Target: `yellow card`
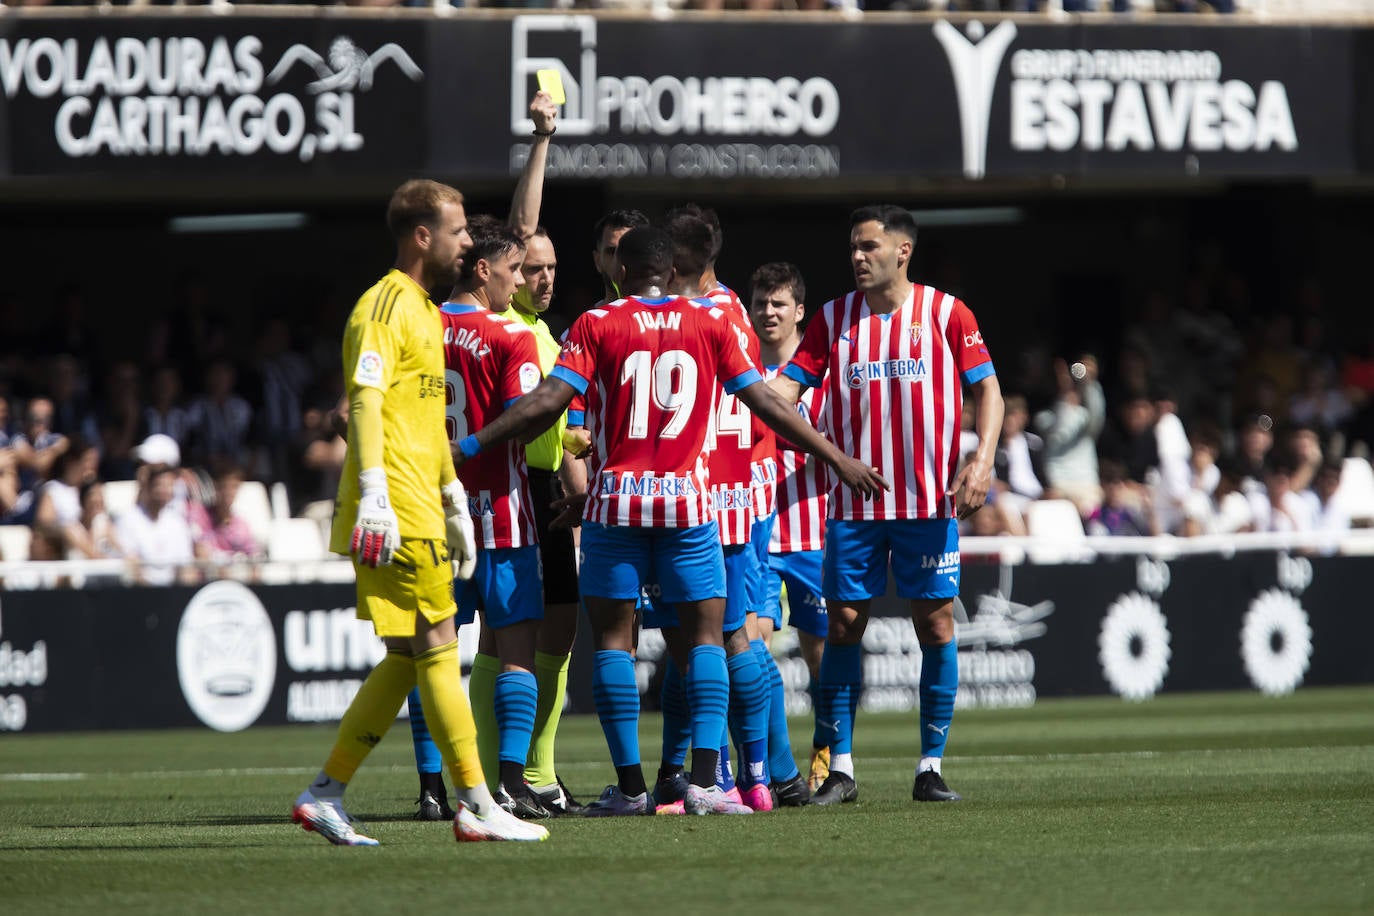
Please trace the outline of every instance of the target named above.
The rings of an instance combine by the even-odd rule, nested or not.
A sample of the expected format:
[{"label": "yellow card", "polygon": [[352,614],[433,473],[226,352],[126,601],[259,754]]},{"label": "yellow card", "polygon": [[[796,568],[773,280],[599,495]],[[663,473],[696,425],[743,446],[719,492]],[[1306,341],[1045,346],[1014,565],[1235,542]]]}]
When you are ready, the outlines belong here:
[{"label": "yellow card", "polygon": [[549,94],[556,105],[562,105],[566,103],[566,96],[560,72],[556,69],[537,69],[536,76],[539,88]]}]

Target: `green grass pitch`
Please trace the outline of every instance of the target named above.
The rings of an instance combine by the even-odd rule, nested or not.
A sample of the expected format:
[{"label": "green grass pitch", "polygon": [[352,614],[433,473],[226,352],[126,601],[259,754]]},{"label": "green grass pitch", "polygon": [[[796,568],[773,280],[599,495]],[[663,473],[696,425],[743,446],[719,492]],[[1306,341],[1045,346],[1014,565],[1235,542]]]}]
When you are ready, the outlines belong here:
[{"label": "green grass pitch", "polygon": [[[362,770],[349,791],[350,809],[383,844],[380,848],[336,848],[288,823],[290,803],[328,752],[332,727],[21,736],[0,737],[0,913],[216,913],[501,913],[833,913],[1374,912],[1374,688],[1306,689],[1281,700],[1248,693],[1169,695],[1139,705],[1106,698],[1044,701],[1029,709],[961,711],[956,717],[944,775],[967,799],[954,805],[916,804],[909,799],[917,737],[914,715],[861,714],[856,759],[861,799],[838,809],[798,809],[745,817],[552,821],[546,844],[455,844],[448,825],[412,821],[416,791],[407,729],[399,724]],[[594,796],[611,776],[595,718],[567,718],[560,736],[560,770],[578,797]],[[647,717],[641,729],[646,758],[656,758],[658,719]],[[811,726],[797,719],[792,734],[804,764]]]}]

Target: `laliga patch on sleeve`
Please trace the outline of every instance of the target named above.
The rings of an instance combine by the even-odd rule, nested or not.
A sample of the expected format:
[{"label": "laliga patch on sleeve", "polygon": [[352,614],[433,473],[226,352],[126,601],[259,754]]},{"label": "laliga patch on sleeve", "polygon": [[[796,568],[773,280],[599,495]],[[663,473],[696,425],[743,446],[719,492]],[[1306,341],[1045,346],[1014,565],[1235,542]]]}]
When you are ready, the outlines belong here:
[{"label": "laliga patch on sleeve", "polygon": [[519,382],[522,393],[529,393],[541,382],[543,377],[540,368],[535,364],[526,362],[519,367]]},{"label": "laliga patch on sleeve", "polygon": [[384,388],[384,361],[379,353],[370,350],[360,353],[355,371],[354,380],[355,384],[365,387]]}]

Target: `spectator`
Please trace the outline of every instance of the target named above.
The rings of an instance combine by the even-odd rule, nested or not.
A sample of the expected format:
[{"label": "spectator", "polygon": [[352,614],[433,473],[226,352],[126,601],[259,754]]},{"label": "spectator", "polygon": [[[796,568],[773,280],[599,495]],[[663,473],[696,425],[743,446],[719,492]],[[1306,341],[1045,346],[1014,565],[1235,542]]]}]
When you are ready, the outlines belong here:
[{"label": "spectator", "polygon": [[1101,502],[1101,487],[1099,483],[1096,444],[1105,420],[1105,400],[1098,379],[1098,367],[1094,357],[1085,356],[1071,368],[1062,358],[1053,364],[1059,393],[1053,407],[1037,414],[1036,427],[1045,441],[1044,465],[1050,496],[1067,498],[1074,502],[1082,515],[1088,516]]},{"label": "spectator", "polygon": [[1113,460],[1125,468],[1128,481],[1136,487],[1144,487],[1158,471],[1159,456],[1154,427],[1156,420],[1155,405],[1143,390],[1137,390],[1126,395],[1119,403],[1112,423],[1106,426],[1098,445],[1099,460]]},{"label": "spectator", "polygon": [[1025,535],[1025,511],[1028,504],[1044,496],[1043,473],[1044,442],[1038,435],[1025,431],[1030,416],[1025,396],[1015,394],[1006,396],[1003,426],[994,461],[994,486],[997,491],[996,506],[1004,517],[1004,524],[1010,533]]},{"label": "spectator", "polygon": [[1256,532],[1299,532],[1313,530],[1312,506],[1309,502],[1293,490],[1292,483],[1294,469],[1290,460],[1285,457],[1271,462],[1264,471],[1264,488],[1253,490],[1248,494]]},{"label": "spectator", "polygon": [[1153,396],[1156,417],[1154,432],[1159,472],[1152,496],[1155,507],[1158,527],[1162,532],[1177,533],[1183,524],[1183,504],[1192,488],[1192,471],[1190,467],[1191,447],[1184,425],[1177,412],[1177,401],[1168,389],[1160,388]]},{"label": "spectator", "polygon": [[29,556],[34,560],[61,560],[70,557],[96,558],[102,556],[81,522],[81,488],[97,479],[99,452],[95,446],[77,439],[54,463],[52,478],[42,483],[39,489],[33,525],[34,533]]},{"label": "spectator", "polygon": [[154,372],[151,380],[150,403],[143,410],[143,431],[145,436],[160,434],[171,437],[181,447],[185,446],[189,437],[190,423],[188,411],[181,403],[182,385],[181,376],[174,366],[162,366]]},{"label": "spectator", "polygon": [[1260,338],[1252,343],[1248,360],[1239,368],[1237,376],[1237,390],[1259,397],[1247,405],[1250,409],[1267,413],[1277,421],[1282,421],[1291,397],[1298,391],[1300,384],[1301,362],[1294,340],[1292,317],[1285,313],[1278,313],[1258,320],[1258,330],[1252,329],[1251,336]]},{"label": "spectator", "polygon": [[191,463],[205,467],[214,466],[225,461],[241,465],[249,464],[249,437],[254,413],[247,401],[236,393],[237,371],[228,359],[215,359],[205,371],[205,394],[193,402],[189,410],[189,443]]},{"label": "spectator", "polygon": [[0,524],[10,524],[20,502],[21,488],[16,457],[13,449],[6,447],[0,447]]},{"label": "spectator", "polygon": [[1089,535],[1144,536],[1154,533],[1148,521],[1148,512],[1136,500],[1137,493],[1133,492],[1125,467],[1119,462],[1108,459],[1101,462],[1102,501],[1087,518],[1086,530]]},{"label": "spectator", "polygon": [[142,411],[139,369],[133,362],[121,361],[113,366],[107,377],[104,403],[99,414],[101,453],[100,477],[107,480],[127,480],[133,478],[136,465],[133,450],[139,439]]},{"label": "spectator", "polygon": [[119,518],[116,529],[119,541],[125,548],[127,557],[135,561],[135,576],[142,585],[169,585],[179,580],[188,584],[196,580],[192,532],[184,517],[173,505],[177,481],[177,469],[167,464],[152,464],[140,469],[140,488],[137,503]]},{"label": "spectator", "polygon": [[11,400],[7,397],[0,394],[0,449],[6,449],[10,447],[11,441],[16,432],[12,425],[13,421],[11,409]]},{"label": "spectator", "polygon": [[294,514],[314,519],[327,528],[332,517],[335,496],[346,453],[347,442],[339,433],[333,421],[335,414],[346,418],[348,405],[345,398],[341,397],[330,407],[312,406],[304,412],[300,430],[295,438],[293,470],[290,489]]},{"label": "spectator", "polygon": [[88,442],[99,442],[99,429],[86,392],[86,381],[82,373],[81,364],[72,356],[64,353],[54,357],[49,366],[48,385],[52,408],[52,430],[66,436],[79,436]]},{"label": "spectator", "polygon": [[54,405],[50,399],[39,397],[30,401],[26,410],[23,429],[11,442],[19,478],[19,495],[8,519],[9,523],[31,524],[36,506],[38,485],[50,476],[56,460],[69,449],[71,440],[53,430]]},{"label": "spectator", "polygon": [[96,479],[83,486],[80,493],[81,509],[81,524],[94,544],[99,556],[110,558],[117,558],[123,556],[123,551],[118,539],[114,523],[106,510],[104,491],[104,484]]},{"label": "spectator", "polygon": [[247,520],[233,511],[233,505],[244,479],[243,469],[233,465],[222,465],[213,476],[213,494],[206,505],[195,500],[189,504],[188,513],[194,540],[195,554],[198,559],[221,562],[258,559],[265,555],[262,547],[257,543]]},{"label": "spectator", "polygon": [[[1316,475],[1312,488],[1302,494],[1308,501],[1313,531],[1333,535],[1333,539],[1350,531],[1352,524],[1351,516],[1336,496],[1341,481],[1342,465],[1339,461],[1323,462]],[[1335,553],[1335,546],[1323,548],[1323,552]]]},{"label": "spectator", "polygon": [[1321,440],[1318,435],[1317,430],[1309,426],[1299,424],[1290,426],[1284,435],[1283,452],[1293,469],[1291,484],[1294,491],[1300,493],[1310,490],[1314,486],[1317,475],[1325,460]]},{"label": "spectator", "polygon": [[1237,438],[1237,452],[1234,462],[1234,470],[1242,491],[1248,493],[1262,489],[1266,465],[1274,443],[1272,417],[1266,414],[1251,414],[1245,418],[1240,427]]},{"label": "spectator", "polygon": [[302,416],[302,396],[311,379],[310,365],[305,357],[291,349],[290,327],[280,317],[266,321],[258,344],[259,352],[258,371],[262,387],[262,411],[260,417],[260,431],[269,451],[272,480],[285,480],[289,474],[290,445],[299,428]]},{"label": "spectator", "polygon": [[1346,393],[1334,384],[1330,370],[1324,363],[1314,362],[1303,369],[1302,388],[1289,402],[1288,417],[1291,422],[1305,425],[1320,431],[1323,438],[1341,427],[1354,415],[1354,408]]},{"label": "spectator", "polygon": [[[1233,471],[1219,469],[1213,462],[1212,466],[1217,472],[1215,484],[1209,493],[1195,487],[1185,502],[1183,532],[1184,536],[1215,535],[1230,534],[1253,530],[1253,516],[1249,501],[1240,489],[1239,482]],[[1199,447],[1195,440],[1193,466],[1197,468],[1201,456],[1209,453],[1207,449]]]}]

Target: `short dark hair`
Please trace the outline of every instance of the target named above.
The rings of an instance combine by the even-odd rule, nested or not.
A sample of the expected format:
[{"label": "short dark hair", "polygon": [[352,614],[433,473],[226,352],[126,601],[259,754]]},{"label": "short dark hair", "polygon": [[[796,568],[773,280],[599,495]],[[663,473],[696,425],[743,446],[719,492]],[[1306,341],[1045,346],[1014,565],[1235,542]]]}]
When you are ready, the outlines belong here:
[{"label": "short dark hair", "polygon": [[594,227],[594,248],[599,246],[605,230],[632,229],[648,226],[652,223],[647,216],[639,209],[616,209],[607,213],[598,220]]},{"label": "short dark hair", "polygon": [[717,235],[708,222],[698,216],[677,210],[674,214],[667,218],[662,228],[671,238],[674,246],[673,265],[680,275],[694,278],[700,276],[712,263]]},{"label": "short dark hair", "polygon": [[394,192],[387,209],[387,225],[394,238],[399,240],[408,235],[419,225],[433,226],[437,221],[440,210],[445,203],[463,204],[463,196],[458,190],[447,185],[427,179],[415,179],[404,183]]},{"label": "short dark hair", "polygon": [[788,289],[797,303],[804,303],[806,294],[804,281],[798,267],[788,262],[770,262],[756,269],[750,280],[750,293],[765,292],[783,288]]},{"label": "short dark hair", "polygon": [[701,221],[710,228],[712,235],[712,240],[707,262],[713,264],[719,256],[723,246],[723,232],[719,218],[715,211],[709,208],[704,208],[694,203],[689,203],[669,210],[665,215],[664,220],[665,225],[670,224],[679,217],[692,217]]},{"label": "short dark hair", "polygon": [[630,274],[664,276],[674,267],[674,243],[668,233],[660,229],[646,226],[631,229],[621,237],[617,250],[617,258]]},{"label": "short dark hair", "polygon": [[513,228],[497,219],[487,215],[477,215],[469,221],[468,232],[473,242],[472,247],[464,254],[458,282],[462,284],[470,283],[474,278],[477,261],[485,259],[489,262],[513,250],[524,249],[524,242]]},{"label": "short dark hair", "polygon": [[909,209],[889,204],[863,206],[853,211],[850,220],[851,229],[862,223],[872,221],[877,222],[886,231],[898,232],[908,236],[914,244],[917,239],[917,224]]}]

